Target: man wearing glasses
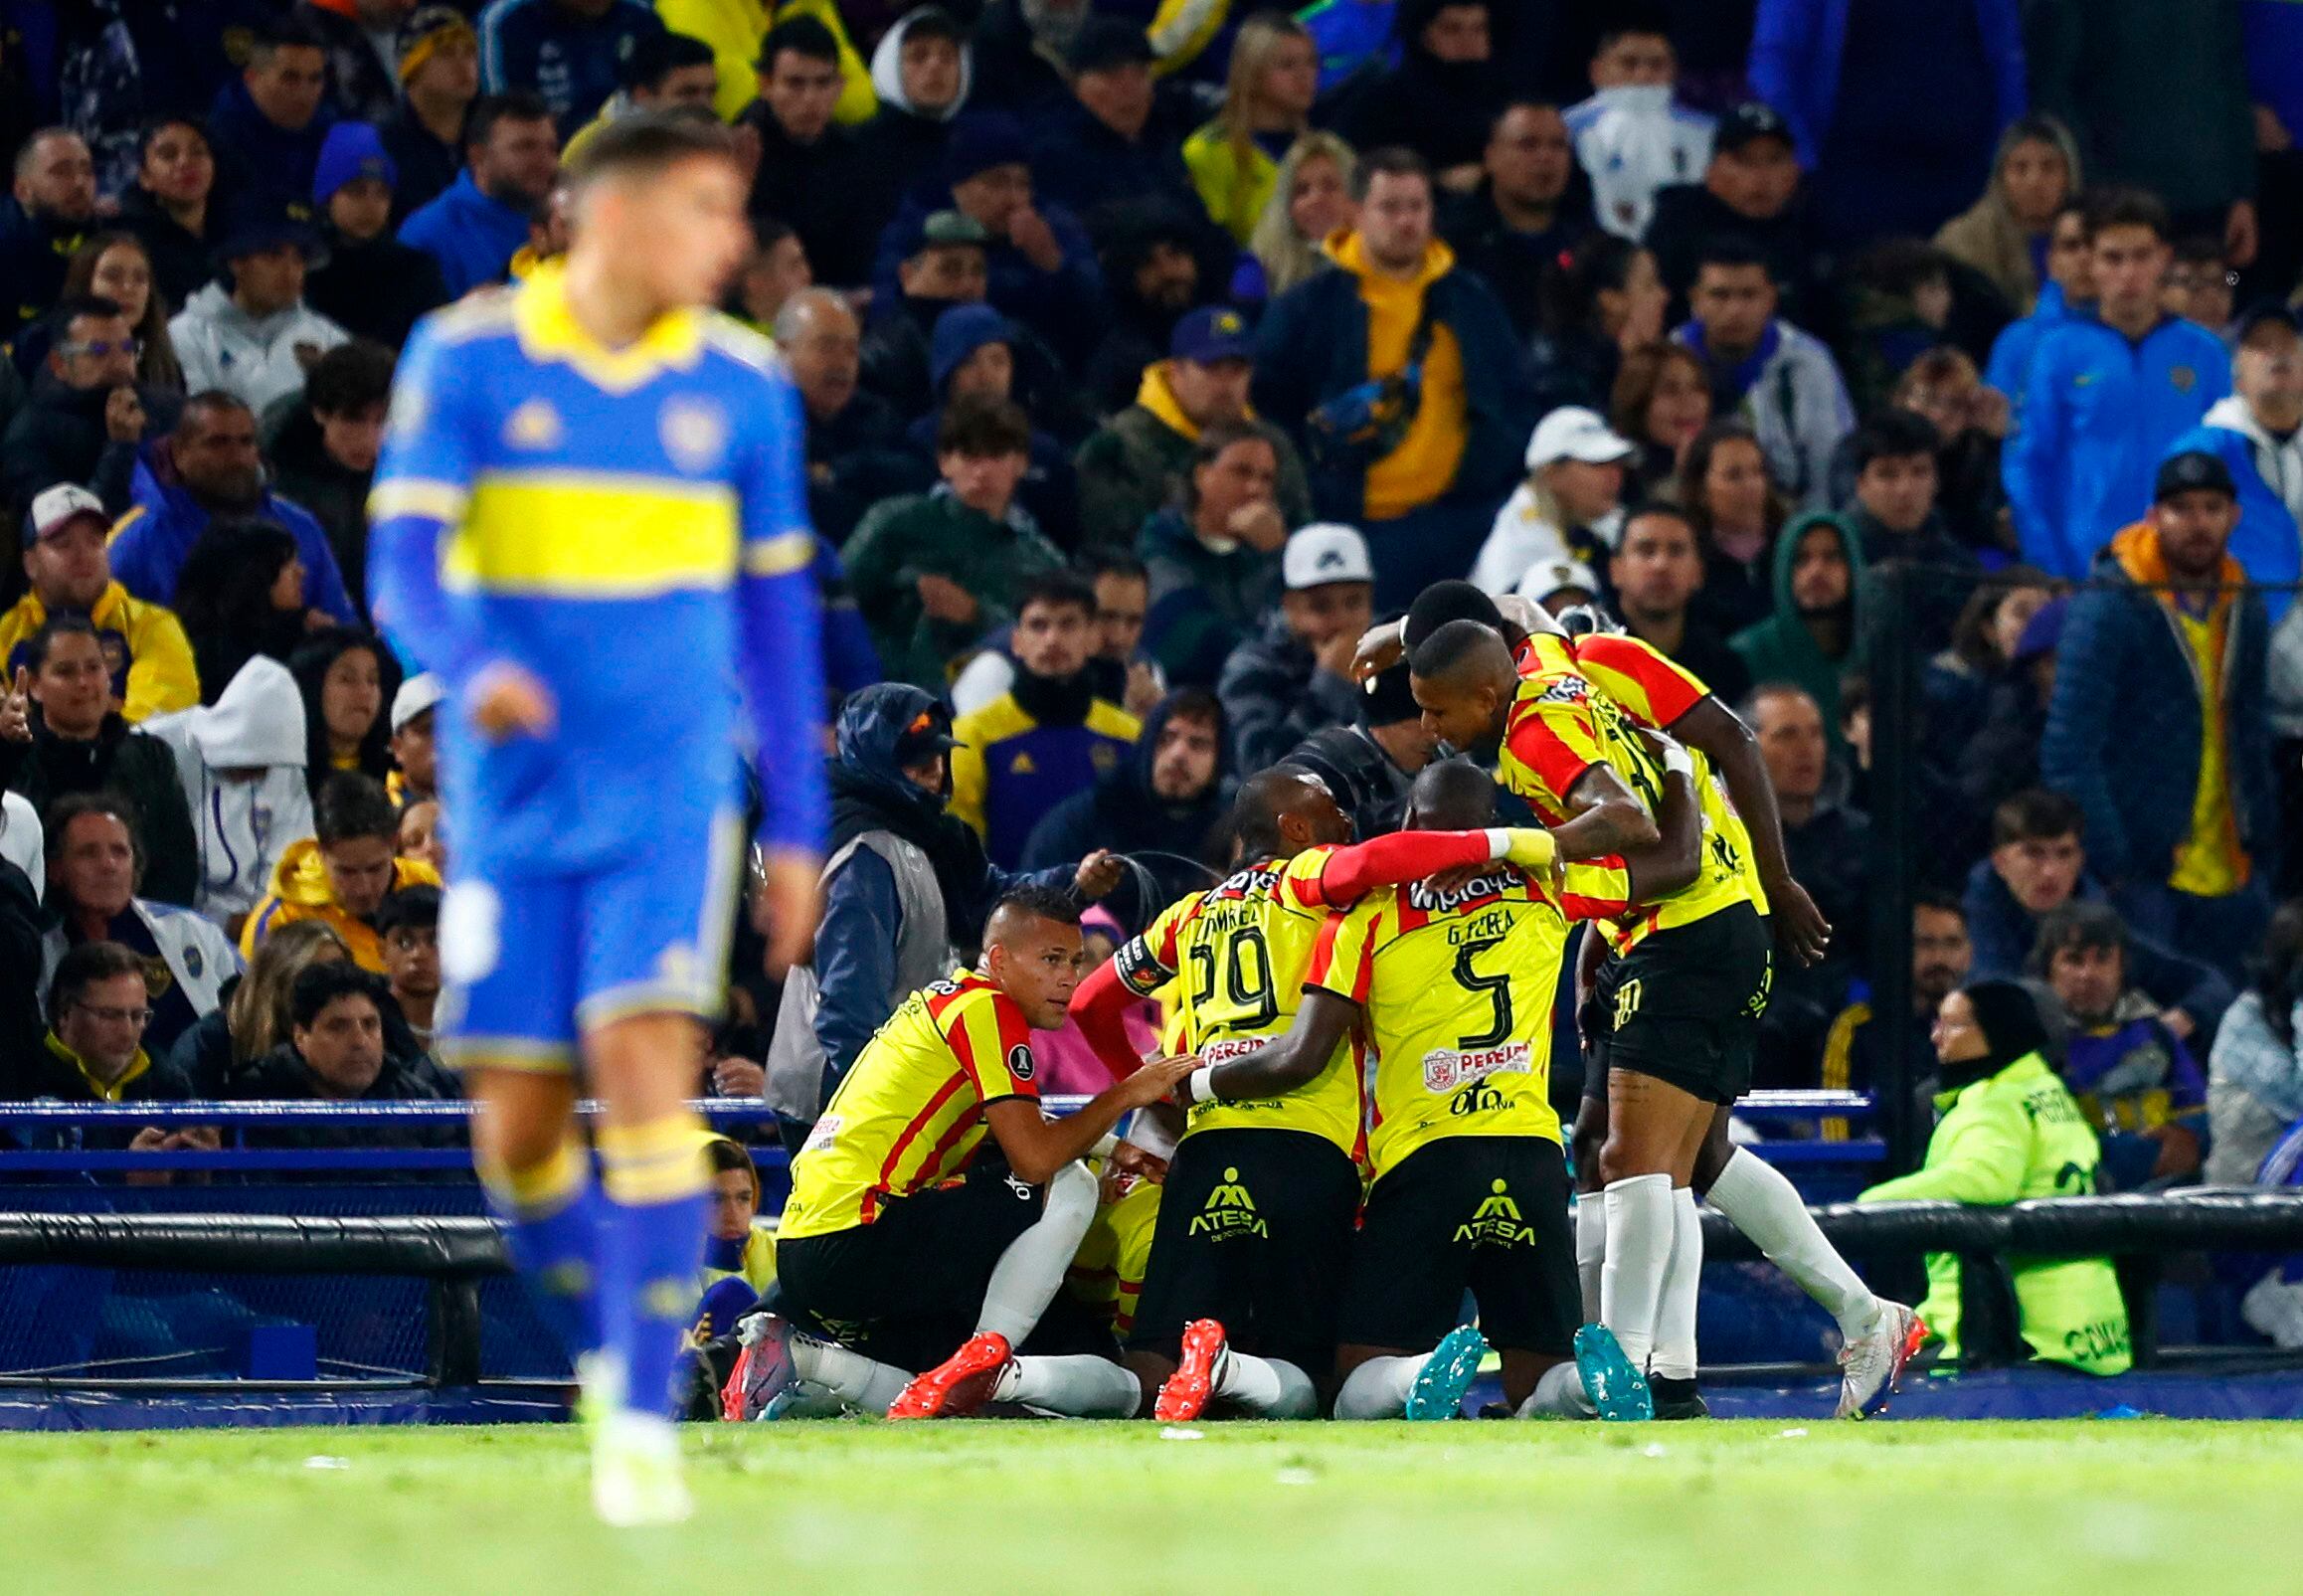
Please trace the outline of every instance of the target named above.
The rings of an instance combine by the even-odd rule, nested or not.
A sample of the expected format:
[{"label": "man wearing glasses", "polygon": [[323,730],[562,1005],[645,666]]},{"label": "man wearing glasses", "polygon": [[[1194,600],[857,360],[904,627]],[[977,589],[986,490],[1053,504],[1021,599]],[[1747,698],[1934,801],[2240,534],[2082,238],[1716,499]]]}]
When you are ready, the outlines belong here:
[{"label": "man wearing glasses", "polygon": [[[165,1060],[154,1059],[142,1046],[151,1013],[144,960],[123,944],[89,941],[70,950],[58,964],[48,999],[49,1028],[42,1053],[32,1060],[27,1079],[9,1082],[7,1096],[24,1099],[47,1098],[76,1103],[162,1102],[189,1100],[195,1096],[188,1079]],[[87,1128],[79,1134],[84,1147],[138,1151],[215,1150],[219,1135],[210,1127],[168,1131],[149,1126],[133,1130],[125,1125]]]},{"label": "man wearing glasses", "polygon": [[174,427],[181,401],[178,396],[144,387],[135,382],[141,347],[116,301],[97,295],[80,295],[61,302],[48,321],[54,337],[28,400],[0,440],[0,494],[21,505],[60,481],[89,484],[110,517],[124,513],[131,501],[131,480],[141,444]]}]

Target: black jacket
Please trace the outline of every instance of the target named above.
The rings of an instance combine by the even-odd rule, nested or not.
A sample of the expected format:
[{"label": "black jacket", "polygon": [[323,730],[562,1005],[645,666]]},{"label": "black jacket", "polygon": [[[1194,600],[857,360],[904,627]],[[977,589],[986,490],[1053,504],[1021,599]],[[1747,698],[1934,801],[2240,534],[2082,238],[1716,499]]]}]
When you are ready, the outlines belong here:
[{"label": "black jacket", "polygon": [[1229,786],[1220,725],[1218,768],[1210,787],[1195,799],[1173,804],[1152,792],[1152,767],[1162,729],[1174,710],[1172,694],[1151,710],[1128,757],[1098,780],[1094,787],[1065,798],[1040,819],[1028,838],[1020,862],[1026,872],[1071,864],[1100,847],[1130,855],[1149,877],[1149,884],[1130,871],[1104,904],[1125,924],[1140,929],[1169,903],[1210,884],[1212,871],[1200,862],[1229,802]]},{"label": "black jacket", "polygon": [[395,162],[397,178],[393,194],[391,226],[395,229],[411,215],[453,184],[462,166],[462,151],[454,145],[441,141],[405,106],[397,113],[379,123],[379,133],[386,150]]},{"label": "black jacket", "polygon": [[804,445],[809,482],[808,495],[810,515],[818,535],[837,548],[845,543],[866,511],[884,498],[926,490],[934,482],[934,472],[924,471],[908,439],[906,425],[888,401],[860,386],[839,413],[827,420],[807,416]]},{"label": "black jacket", "polygon": [[41,718],[35,717],[29,744],[0,741],[0,786],[20,794],[41,810],[68,794],[107,790],[128,798],[138,818],[137,833],[144,856],[144,876],[138,893],[145,898],[190,907],[198,885],[199,847],[173,754],[165,743],[132,727],[117,714],[109,714],[92,740],[79,743],[58,738]]},{"label": "black jacket", "polygon": [[1049,116],[1030,153],[1036,195],[1065,206],[1087,220],[1101,205],[1158,200],[1187,217],[1204,222],[1205,211],[1179,152],[1180,137],[1162,138],[1156,113],[1137,140],[1130,141],[1076,100]]},{"label": "black jacket", "polygon": [[[23,1061],[0,1084],[0,1098],[22,1102],[50,1099],[63,1103],[89,1104],[104,1101],[50,1032],[43,1035]],[[184,1102],[195,1098],[190,1082],[169,1059],[148,1056],[147,1068],[121,1086],[115,1102]],[[141,1128],[125,1123],[98,1128],[74,1129],[61,1132],[74,1146],[111,1151],[125,1148]],[[34,1133],[44,1142],[57,1133]]]},{"label": "black jacket", "polygon": [[1733,237],[1751,244],[1766,257],[1781,295],[1779,315],[1828,340],[1829,328],[1817,322],[1831,308],[1821,288],[1817,255],[1804,205],[1797,197],[1784,213],[1772,219],[1752,219],[1735,212],[1700,184],[1671,186],[1659,192],[1645,241],[1674,299],[1673,320],[1684,319],[1686,293],[1692,284],[1703,248],[1714,237]]},{"label": "black jacket", "polygon": [[[1519,232],[1506,225],[1487,182],[1443,209],[1440,233],[1456,254],[1458,265],[1480,276],[1496,294],[1522,340],[1531,339],[1536,331],[1545,272],[1562,253],[1593,228],[1588,183],[1578,166],[1547,230],[1533,235]],[[1601,393],[1596,407],[1605,414],[1607,394]],[[1582,398],[1560,403],[1591,403]]]},{"label": "black jacket", "polygon": [[43,489],[62,481],[85,485],[97,495],[109,515],[122,515],[131,507],[133,473],[141,443],[167,436],[181,411],[180,396],[137,385],[146,420],[141,441],[117,443],[109,438],[104,420],[110,389],[72,389],[44,370],[34,382],[30,396],[0,437],[0,497],[22,508]]},{"label": "black jacket", "polygon": [[815,281],[850,288],[870,281],[879,235],[893,214],[895,195],[855,133],[834,124],[810,145],[794,143],[764,103],[756,103],[742,118],[761,137],[762,157],[750,199],[750,212],[784,221],[801,238]]},{"label": "black jacket", "polygon": [[332,234],[327,262],[306,276],[305,304],[356,335],[399,349],[420,316],[447,302],[449,296],[436,257],[384,235],[361,245],[349,242]]},{"label": "black jacket", "polygon": [[212,213],[208,235],[196,235],[183,228],[145,189],[132,185],[120,197],[118,223],[142,241],[152,262],[155,291],[159,292],[171,313],[182,308],[191,296],[218,275],[211,249],[217,233]]},{"label": "black jacket", "polygon": [[62,292],[71,257],[93,230],[90,225],[66,223],[33,216],[12,199],[0,203],[0,338],[12,338],[17,331],[46,313]]},{"label": "black jacket", "polygon": [[1411,42],[1398,66],[1357,84],[1347,83],[1336,90],[1334,125],[1356,150],[1367,151],[1401,145],[1421,155],[1437,171],[1482,161],[1494,119],[1507,97],[1507,82],[1499,62],[1444,64]]},{"label": "black jacket", "polygon": [[1273,616],[1261,633],[1240,644],[1225,662],[1216,690],[1224,711],[1234,764],[1244,775],[1253,775],[1278,762],[1307,737],[1328,727],[1355,725],[1360,694],[1350,681],[1319,668],[1314,651],[1289,630],[1284,616]]},{"label": "black jacket", "polygon": [[[247,1143],[253,1147],[323,1149],[366,1147],[407,1148],[443,1148],[461,1145],[465,1137],[460,1125],[427,1121],[396,1125],[251,1127]],[[250,1064],[231,1084],[231,1096],[242,1100],[334,1101],[290,1043],[283,1043]],[[375,1080],[355,1101],[372,1104],[452,1100],[453,1093],[443,1089],[438,1072],[420,1063],[388,1054]]]},{"label": "black jacket", "polygon": [[[366,503],[374,472],[354,471],[335,460],[325,449],[322,431],[311,411],[299,402],[271,444],[270,453],[274,467],[273,490],[308,509],[323,528],[354,605],[366,615],[367,530]],[[437,275],[437,266],[418,251],[419,255]]]},{"label": "black jacket", "polygon": [[19,1072],[34,1067],[34,1055],[41,1047],[41,978],[43,967],[42,910],[28,877],[15,864],[0,859],[0,1079],[16,1079]]},{"label": "black jacket", "polygon": [[1321,778],[1353,821],[1356,835],[1363,839],[1400,829],[1414,777],[1399,768],[1361,725],[1355,723],[1329,727],[1313,734],[1290,751],[1281,763],[1307,770]]}]

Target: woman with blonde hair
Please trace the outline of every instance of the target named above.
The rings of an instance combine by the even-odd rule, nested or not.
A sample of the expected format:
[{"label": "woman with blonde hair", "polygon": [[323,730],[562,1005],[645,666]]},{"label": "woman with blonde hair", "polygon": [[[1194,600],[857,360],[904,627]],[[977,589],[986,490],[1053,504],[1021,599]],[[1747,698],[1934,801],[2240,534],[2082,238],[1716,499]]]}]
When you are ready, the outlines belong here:
[{"label": "woman with blonde hair", "polygon": [[291,1020],[290,994],[297,975],[316,963],[350,960],[350,951],[341,936],[323,920],[299,920],[278,928],[258,947],[257,952],[221,1006],[187,1030],[176,1043],[170,1062],[190,1079],[201,1098],[228,1097],[232,1078],[288,1037]]},{"label": "woman with blonde hair", "polygon": [[137,363],[137,381],[141,386],[182,394],[185,379],[168,334],[170,309],[156,281],[152,256],[146,244],[134,233],[117,230],[95,235],[75,252],[69,264],[65,290],[68,295],[93,294],[118,302],[140,347]]},{"label": "woman with blonde hair", "polygon": [[1293,142],[1307,131],[1319,77],[1319,53],[1308,28],[1284,12],[1266,11],[1250,16],[1241,27],[1232,48],[1224,97],[1216,115],[1185,139],[1181,154],[1208,215],[1242,246],[1248,246],[1279,183],[1280,167]]},{"label": "woman with blonde hair", "polygon": [[1235,281],[1234,299],[1253,301],[1280,295],[1315,274],[1329,263],[1321,248],[1328,238],[1352,226],[1358,209],[1352,196],[1357,158],[1349,145],[1332,133],[1314,131],[1297,138],[1279,167],[1272,192],[1249,238],[1249,252],[1260,272],[1260,283]]}]

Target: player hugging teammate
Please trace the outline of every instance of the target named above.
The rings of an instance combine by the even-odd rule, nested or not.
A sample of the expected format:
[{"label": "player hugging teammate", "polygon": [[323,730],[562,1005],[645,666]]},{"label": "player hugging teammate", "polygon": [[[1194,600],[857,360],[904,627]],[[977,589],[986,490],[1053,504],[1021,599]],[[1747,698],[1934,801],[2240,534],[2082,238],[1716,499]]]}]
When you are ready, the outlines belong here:
[{"label": "player hugging teammate", "polygon": [[[1836,1314],[1847,1341],[1843,1414],[1883,1400],[1919,1338],[1909,1310],[1874,1299],[1823,1238],[1787,1180],[1724,1143],[1725,1108],[1749,1086],[1753,1030],[1770,991],[1770,928],[1794,958],[1818,957],[1829,931],[1783,868],[1779,827],[1748,736],[1695,679],[1629,637],[1571,639],[1531,608],[1506,617],[1478,589],[1442,583],[1397,627],[1369,635],[1362,662],[1407,657],[1425,719],[1458,754],[1421,773],[1402,832],[1347,845],[1352,827],[1324,784],[1284,766],[1250,779],[1237,798],[1234,874],[1170,907],[1071,995],[1068,1011],[1120,1081],[1173,1080],[1188,1121],[1160,1189],[1137,1310],[1124,1346],[1063,1312],[977,1330],[945,1359],[862,1368],[842,1361],[900,1323],[967,1318],[1014,1254],[955,1245],[876,1284],[871,1323],[843,1322],[787,1289],[781,1312],[751,1321],[750,1373],[730,1386],[735,1413],[859,1406],[902,1418],[969,1415],[993,1402],[1072,1416],[1454,1417],[1491,1347],[1517,1416],[1694,1417],[1700,1188]],[[1584,1007],[1588,1085],[1574,1135],[1584,1195],[1571,1225],[1566,1153],[1548,1094],[1552,996],[1575,921],[1605,955]],[[1120,1024],[1130,1003],[1165,993],[1185,1056],[1146,1070]],[[803,1225],[850,1133],[837,1098],[794,1173]],[[931,1115],[917,1142],[959,1147],[929,1112],[981,1087],[929,1069],[908,1087],[889,1124]],[[1496,827],[1500,788],[1523,799],[1546,829]],[[882,1080],[883,1031],[840,1096]],[[901,1213],[928,1194],[885,1184],[878,1211]],[[1033,1300],[1053,1301],[1058,1269],[1043,1262]],[[1118,1087],[1087,1111],[1100,1131]],[[1467,1290],[1480,1308],[1476,1327],[1459,1323]],[[986,1177],[948,1168],[961,1190]],[[810,1379],[836,1363],[856,1379]]]}]

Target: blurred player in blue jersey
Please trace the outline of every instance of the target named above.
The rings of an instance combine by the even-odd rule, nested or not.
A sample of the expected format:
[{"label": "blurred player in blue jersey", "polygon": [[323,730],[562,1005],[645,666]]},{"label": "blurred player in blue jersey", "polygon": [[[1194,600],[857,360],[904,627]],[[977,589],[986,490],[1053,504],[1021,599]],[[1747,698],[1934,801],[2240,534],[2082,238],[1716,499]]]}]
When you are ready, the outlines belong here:
[{"label": "blurred player in blue jersey", "polygon": [[[439,721],[444,793],[459,838],[441,921],[444,1046],[472,1086],[475,1159],[533,1293],[585,1370],[597,1509],[613,1524],[675,1522],[690,1510],[668,1409],[670,1380],[703,1247],[707,1171],[687,1100],[701,1075],[701,1020],[718,1009],[745,847],[739,808],[740,704],[760,753],[764,798],[762,915],[774,964],[791,962],[812,932],[825,805],[817,718],[824,698],[797,392],[769,345],[709,309],[749,246],[744,181],[725,127],[637,115],[605,129],[573,167],[571,250],[511,291],[448,308],[422,323],[401,366],[371,507],[374,610],[401,646],[450,686]],[[598,1195],[573,1112],[578,1062],[604,1106]]]}]

